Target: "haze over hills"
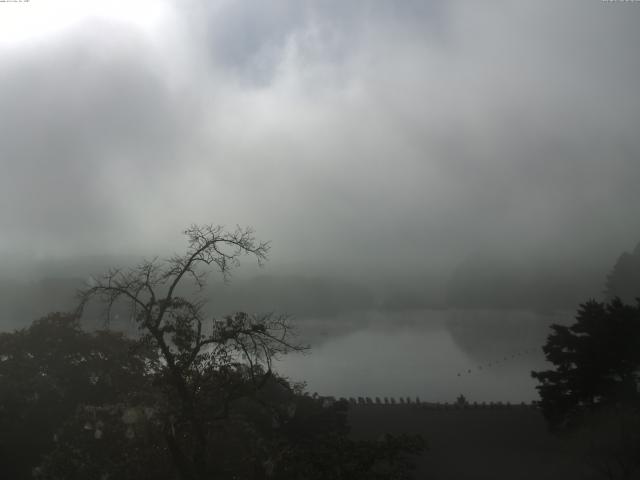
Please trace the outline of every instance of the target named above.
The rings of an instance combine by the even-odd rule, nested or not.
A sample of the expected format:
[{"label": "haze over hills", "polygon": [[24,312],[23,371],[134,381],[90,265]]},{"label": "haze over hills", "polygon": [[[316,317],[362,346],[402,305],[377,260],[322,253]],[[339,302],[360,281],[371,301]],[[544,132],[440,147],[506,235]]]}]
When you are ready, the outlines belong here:
[{"label": "haze over hills", "polygon": [[625,302],[631,303],[640,297],[640,244],[639,242],[631,253],[627,252],[622,253],[616,262],[613,268],[607,277],[605,288],[605,294],[608,299],[618,296]]},{"label": "haze over hills", "polygon": [[[328,318],[349,312],[370,310],[393,311],[452,308],[473,309],[514,309],[540,311],[573,310],[577,304],[588,298],[600,298],[604,292],[606,275],[615,269],[613,284],[629,297],[625,284],[634,282],[638,252],[623,254],[613,270],[611,265],[600,267],[594,266],[528,262],[524,259],[494,254],[479,254],[468,257],[454,268],[421,273],[360,276],[292,273],[268,267],[261,271],[249,269],[241,270],[227,284],[213,273],[203,296],[209,299],[211,312],[219,316],[239,310],[253,312],[277,312],[290,314],[298,318]],[[141,260],[131,256],[94,256],[35,263],[23,272],[23,278],[6,275],[0,279],[1,319],[3,329],[23,325],[51,311],[73,309],[75,291],[89,279],[111,268],[132,265]]]},{"label": "haze over hills", "polygon": [[600,298],[604,290],[604,279],[609,267],[575,264],[555,264],[548,262],[528,263],[520,259],[494,256],[471,256],[457,266],[448,282],[446,302],[448,306],[463,308],[552,310],[561,309],[572,309],[578,304],[588,298]]}]

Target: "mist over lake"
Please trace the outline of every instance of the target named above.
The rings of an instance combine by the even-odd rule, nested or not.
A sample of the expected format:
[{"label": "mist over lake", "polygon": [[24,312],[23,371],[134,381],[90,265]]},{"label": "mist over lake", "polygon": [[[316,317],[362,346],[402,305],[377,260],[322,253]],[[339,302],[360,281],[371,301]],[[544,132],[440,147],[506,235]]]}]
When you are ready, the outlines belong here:
[{"label": "mist over lake", "polygon": [[298,325],[302,339],[310,344],[312,350],[306,355],[295,355],[284,358],[277,366],[278,371],[294,380],[307,382],[309,389],[319,394],[340,397],[416,397],[429,402],[452,402],[462,393],[470,402],[529,402],[537,398],[535,383],[528,373],[546,366],[541,348],[551,323],[565,323],[573,317],[571,312],[543,314],[520,310],[425,310],[397,312],[365,311],[328,318],[299,319]]},{"label": "mist over lake", "polygon": [[[546,368],[542,347],[553,323],[569,324],[575,316],[571,295],[561,303],[567,307],[561,309],[553,308],[558,302],[529,301],[540,304],[538,309],[476,306],[475,298],[464,292],[453,298],[460,303],[467,302],[468,307],[446,306],[435,308],[429,304],[443,305],[446,301],[445,287],[422,278],[383,283],[375,288],[367,283],[333,277],[277,276],[244,274],[226,284],[214,276],[206,294],[208,313],[218,318],[235,311],[291,315],[299,340],[310,347],[306,353],[284,356],[276,365],[277,371],[293,380],[306,382],[310,391],[337,397],[418,397],[427,402],[452,402],[462,393],[470,402],[529,402],[539,398],[530,371]],[[65,311],[74,308],[74,291],[84,283],[99,266],[72,263],[45,267],[49,275],[72,271],[77,278],[51,277],[29,283],[5,282],[0,289],[0,296],[5,299],[2,311],[5,329],[25,325],[52,309]],[[526,289],[515,290],[518,282],[510,279],[499,281],[467,274],[465,288],[473,279],[483,302],[504,303]],[[126,309],[115,308],[109,327],[137,334]],[[605,277],[605,271],[597,271],[575,296],[586,297],[599,289],[599,280]],[[104,309],[94,308],[87,315],[88,324],[95,328],[104,326]],[[449,295],[460,290],[449,287]],[[187,289],[180,293],[187,296],[191,290]]]}]

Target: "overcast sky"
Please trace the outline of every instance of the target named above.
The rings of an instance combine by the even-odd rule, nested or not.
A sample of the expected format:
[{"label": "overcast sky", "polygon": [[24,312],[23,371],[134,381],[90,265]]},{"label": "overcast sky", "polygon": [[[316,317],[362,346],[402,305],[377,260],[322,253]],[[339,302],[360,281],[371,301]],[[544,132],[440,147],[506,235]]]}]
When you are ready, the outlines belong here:
[{"label": "overcast sky", "polygon": [[473,253],[505,249],[529,255],[605,263],[640,240],[640,3],[587,0],[464,0],[342,1],[335,0],[203,1],[31,0],[27,3],[0,3],[0,259],[43,259],[87,254],[158,253],[181,248],[180,231],[194,221],[254,226],[260,238],[273,240],[270,268],[366,269],[417,269],[454,264]]}]

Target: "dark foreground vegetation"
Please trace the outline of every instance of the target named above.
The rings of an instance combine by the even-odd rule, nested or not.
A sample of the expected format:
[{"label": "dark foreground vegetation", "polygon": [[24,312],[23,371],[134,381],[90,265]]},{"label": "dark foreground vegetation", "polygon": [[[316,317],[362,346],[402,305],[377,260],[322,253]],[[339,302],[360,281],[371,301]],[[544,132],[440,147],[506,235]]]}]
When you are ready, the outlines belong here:
[{"label": "dark foreground vegetation", "polygon": [[604,478],[640,479],[640,299],[633,305],[624,304],[618,296],[607,302],[588,301],[579,307],[574,324],[570,326],[554,325],[543,350],[553,369],[531,373],[539,382],[540,406],[551,430],[562,436],[572,436],[582,442],[590,458],[590,464]]},{"label": "dark foreground vegetation", "polygon": [[586,476],[590,471],[587,459],[572,441],[550,433],[539,410],[530,406],[515,406],[445,407],[413,405],[378,406],[374,405],[354,406],[349,413],[349,419],[357,438],[375,438],[383,432],[423,435],[428,441],[428,450],[416,460],[415,478],[435,480],[537,480],[542,479],[574,480],[597,477]]},{"label": "dark foreground vegetation", "polygon": [[[80,291],[77,312],[51,314],[23,329],[0,335],[0,471],[2,478],[54,480],[115,479],[199,480],[204,479],[396,479],[423,478],[446,479],[556,478],[569,479],[640,479],[640,302],[629,306],[616,296],[604,303],[590,301],[580,306],[573,326],[554,325],[543,349],[552,368],[531,374],[539,381],[540,401],[536,407],[472,407],[461,396],[455,409],[429,408],[421,404],[359,405],[350,409],[348,402],[307,395],[303,385],[290,383],[271,368],[278,356],[307,348],[297,343],[287,316],[234,313],[218,319],[204,315],[201,296],[208,270],[215,267],[225,278],[243,255],[253,256],[260,262],[265,259],[269,244],[257,242],[249,229],[228,232],[217,226],[194,226],[187,230],[188,251],[164,261],[153,259],[126,270],[112,270]],[[107,329],[83,330],[82,315],[91,302],[106,307],[106,328],[112,312],[128,312],[134,336]],[[196,289],[188,297],[183,287],[189,281]]]},{"label": "dark foreground vegetation", "polygon": [[[165,261],[151,260],[125,271],[113,270],[80,292],[80,307],[75,314],[51,314],[25,329],[0,335],[0,462],[3,479],[185,479],[408,479],[411,469],[410,457],[424,449],[420,436],[386,435],[374,441],[354,440],[349,434],[346,402],[328,402],[305,394],[303,385],[294,385],[271,370],[274,357],[305,348],[294,341],[287,316],[255,316],[240,312],[218,319],[205,319],[198,293],[204,286],[208,267],[216,267],[225,277],[245,253],[264,261],[269,245],[257,242],[249,229],[227,232],[217,226],[194,226],[185,232],[188,238],[188,252]],[[134,339],[109,330],[90,332],[82,330],[79,319],[85,306],[95,299],[107,307],[107,320],[112,309],[126,305],[139,334]],[[189,299],[178,295],[178,286],[189,278],[199,290]]]}]

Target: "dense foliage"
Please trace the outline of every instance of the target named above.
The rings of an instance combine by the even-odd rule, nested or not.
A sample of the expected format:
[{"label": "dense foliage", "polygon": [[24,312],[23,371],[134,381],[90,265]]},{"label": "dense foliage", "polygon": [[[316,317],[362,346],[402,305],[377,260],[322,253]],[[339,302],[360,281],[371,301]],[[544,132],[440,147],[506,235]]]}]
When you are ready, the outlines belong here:
[{"label": "dense foliage", "polygon": [[544,350],[548,361],[554,365],[554,369],[531,373],[539,382],[540,406],[551,428],[573,440],[584,457],[585,463],[598,478],[615,479],[639,479],[640,470],[640,300],[634,305],[626,305],[616,296],[608,302],[589,301],[579,306],[575,322],[572,326],[553,325]]},{"label": "dense foliage", "polygon": [[144,389],[149,386],[148,368],[158,360],[154,353],[117,333],[106,331],[87,333],[81,329],[78,319],[68,315],[52,314],[35,322],[28,328],[11,333],[0,333],[0,461],[3,477],[14,479],[31,478],[31,469],[38,464],[40,456],[54,447],[57,431],[61,424],[61,420],[73,415],[79,405],[102,405],[118,401],[120,397],[133,389]]}]

